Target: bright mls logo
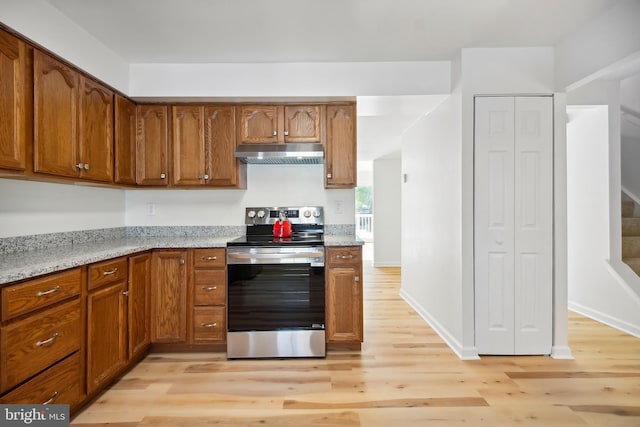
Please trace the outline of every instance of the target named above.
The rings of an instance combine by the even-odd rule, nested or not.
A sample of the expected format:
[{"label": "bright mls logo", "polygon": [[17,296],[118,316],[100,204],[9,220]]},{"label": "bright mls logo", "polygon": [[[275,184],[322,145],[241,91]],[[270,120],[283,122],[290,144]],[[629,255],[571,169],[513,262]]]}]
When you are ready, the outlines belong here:
[{"label": "bright mls logo", "polygon": [[7,405],[0,405],[0,421],[4,421],[0,425],[4,427],[23,426],[27,425],[31,426],[46,427],[69,427],[69,405],[27,405],[9,404]]}]

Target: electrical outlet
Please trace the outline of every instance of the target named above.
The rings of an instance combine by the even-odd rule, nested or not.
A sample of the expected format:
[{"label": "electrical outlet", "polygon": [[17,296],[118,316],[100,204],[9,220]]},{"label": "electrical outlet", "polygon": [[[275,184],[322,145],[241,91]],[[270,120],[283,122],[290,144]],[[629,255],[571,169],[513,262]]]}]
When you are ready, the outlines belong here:
[{"label": "electrical outlet", "polygon": [[342,214],[344,213],[344,209],[343,202],[342,200],[336,200],[334,205],[335,213],[338,214]]},{"label": "electrical outlet", "polygon": [[156,205],[151,203],[149,204],[147,204],[147,216],[155,216],[156,214]]}]

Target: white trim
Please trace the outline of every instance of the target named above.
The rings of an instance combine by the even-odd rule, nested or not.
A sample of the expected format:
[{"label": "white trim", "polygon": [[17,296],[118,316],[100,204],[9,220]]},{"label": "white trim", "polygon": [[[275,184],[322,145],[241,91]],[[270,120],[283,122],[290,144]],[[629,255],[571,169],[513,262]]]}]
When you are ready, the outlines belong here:
[{"label": "white trim", "polygon": [[555,359],[558,359],[571,360],[575,359],[569,347],[567,346],[552,346],[552,348],[550,356]]},{"label": "white trim", "polygon": [[577,313],[590,318],[604,324],[636,337],[640,339],[640,326],[631,324],[627,322],[609,315],[596,310],[594,310],[577,303],[569,301],[569,309]]},{"label": "white trim", "polygon": [[373,267],[401,267],[401,262],[392,262],[394,261],[388,262],[375,262],[376,261],[372,262],[372,264]]},{"label": "white trim", "polygon": [[479,360],[480,358],[476,347],[463,347],[459,341],[453,336],[414,299],[402,289],[400,291],[400,295],[416,312],[422,319],[426,321],[431,328],[435,331],[458,357],[462,360]]}]

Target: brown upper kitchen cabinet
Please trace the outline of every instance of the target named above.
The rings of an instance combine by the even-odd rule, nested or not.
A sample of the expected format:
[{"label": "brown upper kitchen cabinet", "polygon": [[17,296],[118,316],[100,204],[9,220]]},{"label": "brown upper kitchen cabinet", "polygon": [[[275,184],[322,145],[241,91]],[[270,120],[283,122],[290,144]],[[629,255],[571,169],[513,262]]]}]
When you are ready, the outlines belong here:
[{"label": "brown upper kitchen cabinet", "polygon": [[357,169],[356,158],[356,112],[354,103],[346,105],[328,105],[326,115],[326,128],[327,134],[325,148],[325,188],[352,188],[356,186]]},{"label": "brown upper kitchen cabinet", "polygon": [[34,172],[38,173],[108,182],[113,180],[113,136],[112,132],[113,104],[113,94],[110,90],[94,81],[85,77],[59,61],[40,51],[34,51]]},{"label": "brown upper kitchen cabinet", "polygon": [[313,142],[322,143],[323,113],[323,106],[319,105],[240,105],[238,109],[238,144],[271,143],[304,143]]},{"label": "brown upper kitchen cabinet", "polygon": [[26,167],[26,151],[28,134],[30,106],[27,102],[32,100],[27,95],[28,86],[27,81],[27,48],[24,42],[0,29],[0,118],[0,169],[6,169],[18,171],[24,171]]},{"label": "brown upper kitchen cabinet", "polygon": [[136,184],[136,108],[135,104],[123,96],[115,95],[114,143],[115,159],[115,170],[114,179],[117,184]]},{"label": "brown upper kitchen cabinet", "polygon": [[173,184],[179,186],[205,185],[242,188],[246,187],[246,165],[242,164],[235,157],[235,110],[234,106],[214,105],[174,105],[172,109],[173,141]]},{"label": "brown upper kitchen cabinet", "polygon": [[164,105],[152,105],[146,104],[137,106],[136,116],[137,124],[137,154],[136,158],[137,172],[137,184],[141,185],[158,186],[164,186],[168,185],[168,167],[169,163],[168,154],[169,139],[168,134],[168,107]]}]

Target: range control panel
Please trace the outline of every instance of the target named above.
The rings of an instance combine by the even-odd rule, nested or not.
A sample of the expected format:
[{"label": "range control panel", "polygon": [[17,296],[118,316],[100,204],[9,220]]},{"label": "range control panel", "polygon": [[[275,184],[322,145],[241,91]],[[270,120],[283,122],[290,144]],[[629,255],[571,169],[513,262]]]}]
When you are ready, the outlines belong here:
[{"label": "range control panel", "polygon": [[245,225],[266,224],[274,224],[280,217],[282,213],[292,224],[316,224],[320,225],[324,224],[324,216],[323,207],[317,206],[306,206],[302,207],[249,207],[245,209]]}]

